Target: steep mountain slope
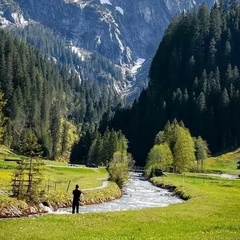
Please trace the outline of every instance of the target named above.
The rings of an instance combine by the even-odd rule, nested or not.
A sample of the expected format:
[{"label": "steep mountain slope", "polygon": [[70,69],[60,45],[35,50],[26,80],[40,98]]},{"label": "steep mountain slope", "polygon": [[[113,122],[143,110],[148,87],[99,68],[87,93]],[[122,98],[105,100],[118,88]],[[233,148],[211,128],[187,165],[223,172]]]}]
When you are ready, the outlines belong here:
[{"label": "steep mountain slope", "polygon": [[[82,57],[87,52],[91,54],[95,52],[103,56],[120,69],[122,79],[103,77],[110,88],[114,88],[119,95],[123,97],[126,96],[130,99],[134,99],[147,84],[148,80],[147,78],[150,62],[156,50],[164,31],[173,17],[183,11],[198,7],[202,0],[165,0],[163,1],[149,0],[57,0],[1,0],[0,11],[1,26],[15,26],[22,27],[37,22],[59,34],[68,41],[66,43],[70,49]],[[213,0],[208,0],[209,7],[213,2]],[[83,77],[88,79],[88,73]],[[140,66],[145,65],[142,71]],[[92,61],[90,56],[87,61]]]},{"label": "steep mountain slope", "polygon": [[150,81],[147,89],[142,92],[138,100],[131,109],[118,111],[116,114],[111,127],[117,129],[121,129],[129,140],[131,152],[140,163],[143,164],[150,149],[153,145],[156,134],[161,131],[167,122],[176,119],[183,122],[195,137],[201,136],[206,139],[213,154],[214,153],[235,148],[240,146],[240,129],[239,125],[240,119],[240,79],[239,75],[240,63],[240,44],[239,46],[240,36],[239,22],[240,17],[239,6],[234,4],[227,8],[223,5],[214,5],[210,12],[205,5],[200,6],[199,11],[182,15],[171,23],[165,32],[164,36],[156,54],[153,59],[150,70]]}]

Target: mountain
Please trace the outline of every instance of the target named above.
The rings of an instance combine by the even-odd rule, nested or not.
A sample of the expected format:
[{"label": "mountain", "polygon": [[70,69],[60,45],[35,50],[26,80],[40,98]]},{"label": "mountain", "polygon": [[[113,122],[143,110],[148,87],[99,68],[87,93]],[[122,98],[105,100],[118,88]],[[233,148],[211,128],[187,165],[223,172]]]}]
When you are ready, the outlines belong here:
[{"label": "mountain", "polygon": [[239,6],[233,2],[227,9],[223,4],[215,5],[210,11],[204,3],[199,10],[192,13],[186,13],[174,19],[167,29],[151,64],[150,73],[150,80],[147,89],[142,92],[138,100],[134,103],[132,108],[119,110],[116,114],[110,127],[121,129],[129,141],[131,152],[139,164],[143,165],[149,151],[153,145],[156,134],[163,129],[167,122],[175,119],[183,122],[190,131],[192,135],[196,137],[200,136],[207,140],[211,152],[215,153],[240,146],[240,129],[239,125],[240,117],[240,61],[239,57],[240,51],[240,20]]},{"label": "mountain", "polygon": [[[132,102],[148,84],[148,71],[152,58],[156,51],[164,31],[174,16],[178,15],[182,12],[196,8],[201,4],[202,0],[107,0],[40,0],[36,1],[32,0],[0,0],[0,22],[2,27],[16,31],[16,28],[24,31],[26,27],[36,29],[44,27],[51,30],[55,34],[61,37],[65,42],[65,48],[74,53],[80,58],[79,63],[75,64],[75,68],[83,79],[95,79],[99,82],[105,84],[122,98],[127,98],[127,101]],[[100,66],[97,70],[92,72],[96,66],[85,66],[84,61],[91,62],[104,57],[108,65]],[[31,42],[37,42],[35,33],[26,39],[36,39]],[[207,4],[211,6],[214,0],[206,0]],[[111,66],[112,74],[108,73],[108,67]],[[51,57],[58,59],[56,55]]]}]

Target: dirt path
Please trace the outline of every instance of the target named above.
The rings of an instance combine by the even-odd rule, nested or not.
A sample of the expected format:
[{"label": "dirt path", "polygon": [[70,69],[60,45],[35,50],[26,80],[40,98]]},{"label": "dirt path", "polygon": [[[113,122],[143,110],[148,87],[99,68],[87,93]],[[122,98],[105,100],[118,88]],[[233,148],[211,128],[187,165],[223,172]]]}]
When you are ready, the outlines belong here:
[{"label": "dirt path", "polygon": [[84,192],[84,190],[88,190],[101,189],[107,187],[109,182],[108,182],[106,178],[101,178],[97,180],[104,180],[101,186],[93,188],[82,189]]}]

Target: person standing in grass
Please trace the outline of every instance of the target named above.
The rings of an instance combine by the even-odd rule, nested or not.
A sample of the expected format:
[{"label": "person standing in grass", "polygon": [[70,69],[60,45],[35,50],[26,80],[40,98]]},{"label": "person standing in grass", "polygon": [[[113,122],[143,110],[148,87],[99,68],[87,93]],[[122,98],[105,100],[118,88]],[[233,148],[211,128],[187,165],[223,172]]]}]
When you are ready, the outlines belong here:
[{"label": "person standing in grass", "polygon": [[79,185],[76,185],[75,188],[72,193],[73,193],[72,209],[72,213],[74,214],[76,209],[76,213],[79,213],[80,195],[81,197],[82,192],[83,191],[79,190]]}]

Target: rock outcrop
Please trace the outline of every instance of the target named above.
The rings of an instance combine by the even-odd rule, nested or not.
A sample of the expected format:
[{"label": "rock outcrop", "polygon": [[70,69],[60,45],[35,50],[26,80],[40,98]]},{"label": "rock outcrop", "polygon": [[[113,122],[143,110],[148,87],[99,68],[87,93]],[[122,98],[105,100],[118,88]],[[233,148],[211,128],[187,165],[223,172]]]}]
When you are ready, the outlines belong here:
[{"label": "rock outcrop", "polygon": [[[32,22],[37,22],[49,28],[67,38],[71,47],[83,53],[85,51],[92,53],[96,52],[102,55],[118,66],[119,66],[124,77],[120,82],[118,78],[114,80],[110,87],[114,87],[120,95],[133,96],[138,95],[142,88],[146,86],[148,81],[147,77],[149,66],[163,35],[164,31],[174,16],[199,6],[204,0],[121,0],[22,0],[4,0],[0,6],[0,22],[3,27],[9,25],[14,26],[23,27]],[[209,7],[215,0],[206,0]],[[112,81],[107,81],[108,84]]]}]

